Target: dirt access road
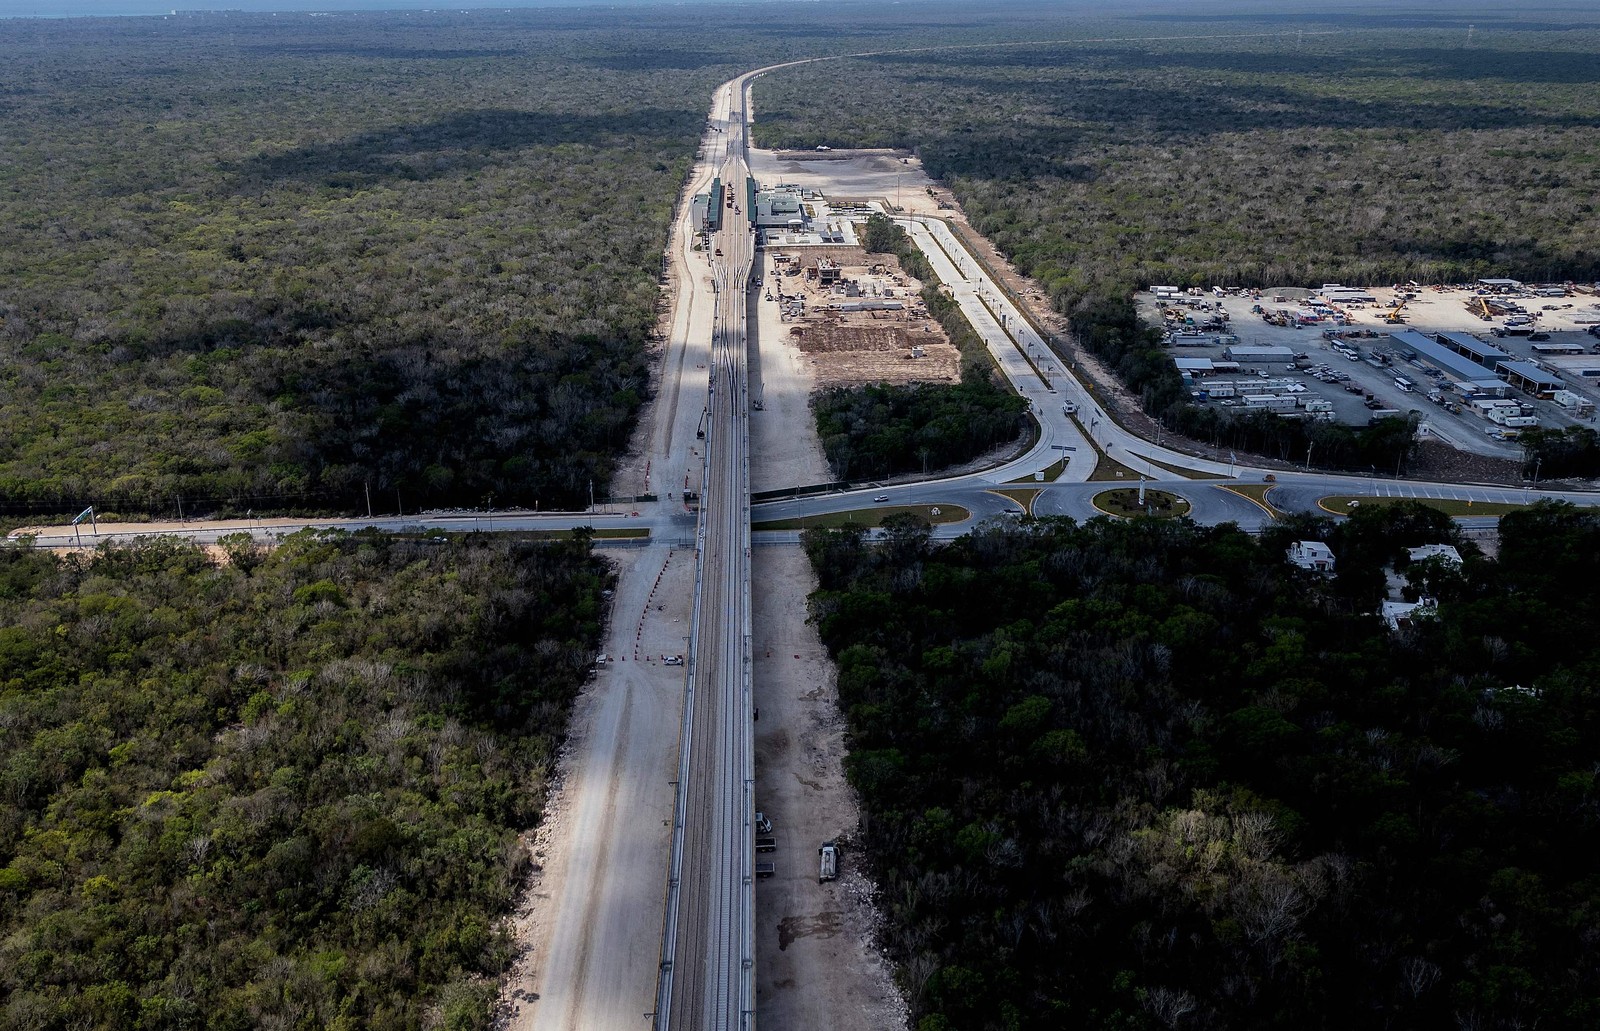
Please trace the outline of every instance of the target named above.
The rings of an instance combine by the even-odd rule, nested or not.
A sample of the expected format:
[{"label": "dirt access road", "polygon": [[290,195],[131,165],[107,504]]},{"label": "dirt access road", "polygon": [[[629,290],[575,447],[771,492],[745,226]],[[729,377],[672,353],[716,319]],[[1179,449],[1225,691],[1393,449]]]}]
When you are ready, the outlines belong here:
[{"label": "dirt access road", "polygon": [[617,478],[629,492],[657,491],[663,499],[650,507],[676,531],[654,536],[649,547],[617,557],[618,586],[611,608],[605,662],[578,699],[545,821],[529,842],[536,868],[512,924],[519,953],[502,986],[496,1026],[507,1031],[637,1031],[655,1008],[665,897],[670,819],[673,811],[686,667],[664,663],[663,656],[686,654],[693,605],[695,521],[681,501],[686,481],[698,488],[699,460],[695,431],[707,397],[705,365],[711,336],[712,307],[705,256],[692,251],[686,225],[689,197],[711,178],[704,161],[687,187],[668,247],[672,308],[664,324],[667,342],[659,356],[653,403],[636,431],[633,452]]},{"label": "dirt access road", "polygon": [[[907,1013],[892,980],[892,966],[873,946],[878,918],[873,901],[875,886],[862,873],[862,858],[855,846],[859,814],[856,800],[843,775],[844,721],[838,709],[835,669],[813,627],[805,622],[807,597],[816,582],[805,553],[793,547],[758,547],[753,552],[753,575],[760,588],[754,599],[754,684],[759,712],[755,745],[758,804],[773,823],[775,877],[756,883],[757,1026],[771,1029],[827,1028],[831,1031],[877,1031],[906,1026]],[[824,884],[818,882],[818,846],[826,839],[841,843],[841,879]]]}]

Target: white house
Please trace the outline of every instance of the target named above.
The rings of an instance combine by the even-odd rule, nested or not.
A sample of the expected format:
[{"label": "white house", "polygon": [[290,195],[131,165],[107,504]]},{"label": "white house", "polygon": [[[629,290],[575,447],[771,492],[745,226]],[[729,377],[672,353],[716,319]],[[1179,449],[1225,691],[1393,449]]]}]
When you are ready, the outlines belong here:
[{"label": "white house", "polygon": [[1453,546],[1440,544],[1429,544],[1418,547],[1408,549],[1408,554],[1412,562],[1420,562],[1430,558],[1440,558],[1450,564],[1460,566],[1462,561],[1459,551]]},{"label": "white house", "polygon": [[1414,603],[1402,601],[1386,600],[1381,603],[1381,616],[1392,629],[1398,629],[1404,626],[1408,626],[1419,619],[1435,617],[1437,613],[1437,602],[1430,598],[1423,598]]},{"label": "white house", "polygon": [[1326,543],[1318,541],[1294,541],[1287,551],[1288,560],[1301,568],[1328,573],[1332,573],[1335,568],[1335,556]]}]

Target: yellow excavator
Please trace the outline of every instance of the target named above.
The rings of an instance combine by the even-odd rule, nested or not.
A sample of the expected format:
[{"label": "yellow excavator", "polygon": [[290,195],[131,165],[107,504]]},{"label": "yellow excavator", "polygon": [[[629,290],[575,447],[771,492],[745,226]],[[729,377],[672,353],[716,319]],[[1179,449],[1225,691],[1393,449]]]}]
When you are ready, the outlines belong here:
[{"label": "yellow excavator", "polygon": [[1383,314],[1384,321],[1389,324],[1403,324],[1405,319],[1402,313],[1409,302],[1409,298],[1403,298],[1396,303],[1394,307]]},{"label": "yellow excavator", "polygon": [[1470,311],[1484,321],[1491,321],[1492,317],[1492,313],[1486,300],[1482,295],[1475,295],[1469,300],[1468,305]]}]

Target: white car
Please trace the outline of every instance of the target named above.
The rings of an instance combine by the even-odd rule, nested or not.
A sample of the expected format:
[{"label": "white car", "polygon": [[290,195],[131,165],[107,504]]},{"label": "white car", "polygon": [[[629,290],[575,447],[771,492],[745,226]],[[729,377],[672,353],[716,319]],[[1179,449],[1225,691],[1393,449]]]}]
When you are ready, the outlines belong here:
[{"label": "white car", "polygon": [[681,655],[664,655],[662,657],[662,661],[664,665],[673,666],[682,666],[685,658]]},{"label": "white car", "polygon": [[881,503],[889,501],[889,496],[881,493],[880,495],[874,496],[872,500],[876,503]]}]

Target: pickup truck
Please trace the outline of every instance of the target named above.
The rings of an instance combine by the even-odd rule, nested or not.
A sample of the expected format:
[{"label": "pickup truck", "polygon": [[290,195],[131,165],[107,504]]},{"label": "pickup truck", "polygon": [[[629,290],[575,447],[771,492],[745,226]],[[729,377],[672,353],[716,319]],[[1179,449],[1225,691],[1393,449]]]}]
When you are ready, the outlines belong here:
[{"label": "pickup truck", "polygon": [[838,875],[838,851],[835,842],[827,841],[819,849],[820,864],[819,873],[819,883],[835,880]]}]

